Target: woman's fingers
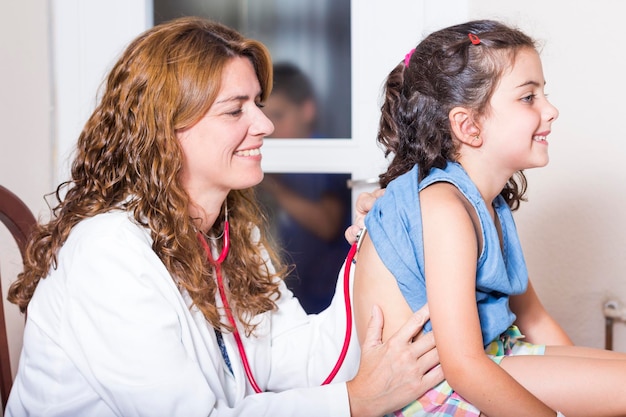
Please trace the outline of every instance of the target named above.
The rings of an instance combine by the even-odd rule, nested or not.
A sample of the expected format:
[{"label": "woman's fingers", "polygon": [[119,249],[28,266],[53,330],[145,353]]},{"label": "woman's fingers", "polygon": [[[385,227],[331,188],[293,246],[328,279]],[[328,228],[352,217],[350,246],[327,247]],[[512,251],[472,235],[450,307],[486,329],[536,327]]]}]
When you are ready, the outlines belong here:
[{"label": "woman's fingers", "polygon": [[366,215],[372,208],[377,199],[385,193],[385,189],[377,189],[371,192],[362,192],[357,198],[355,206],[355,216],[354,223],[345,230],[345,239],[351,244],[355,242],[359,232],[365,227],[364,220]]},{"label": "woman's fingers", "polygon": [[414,313],[411,317],[390,339],[383,343],[382,334],[384,319],[381,309],[375,305],[372,309],[372,313],[361,349],[361,362],[357,376],[347,383],[352,415],[367,416],[381,415],[399,408],[420,396],[443,380],[443,374],[439,365],[439,359],[432,334],[421,334],[422,328],[429,318],[428,308],[424,307]]},{"label": "woman's fingers", "polygon": [[[424,326],[429,319],[429,312],[428,305],[425,305],[417,310],[407,321],[390,339],[398,338],[402,342],[406,341],[406,342],[410,343],[418,339]],[[434,338],[432,342],[434,347]]]}]

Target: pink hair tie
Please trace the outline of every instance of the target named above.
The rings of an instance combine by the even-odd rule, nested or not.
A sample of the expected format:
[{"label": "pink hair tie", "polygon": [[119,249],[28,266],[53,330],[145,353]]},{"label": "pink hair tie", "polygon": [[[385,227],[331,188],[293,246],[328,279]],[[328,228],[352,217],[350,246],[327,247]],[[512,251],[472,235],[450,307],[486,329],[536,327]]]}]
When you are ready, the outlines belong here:
[{"label": "pink hair tie", "polygon": [[415,48],[413,49],[411,49],[405,56],[404,62],[405,66],[406,67],[410,66],[409,65],[410,60],[412,55],[415,50]]}]

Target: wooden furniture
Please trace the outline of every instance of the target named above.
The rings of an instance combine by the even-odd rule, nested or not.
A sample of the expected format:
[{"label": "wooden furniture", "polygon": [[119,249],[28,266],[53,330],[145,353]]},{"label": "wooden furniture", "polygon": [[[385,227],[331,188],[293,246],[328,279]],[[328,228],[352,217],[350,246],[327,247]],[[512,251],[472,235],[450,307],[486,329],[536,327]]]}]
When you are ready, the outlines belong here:
[{"label": "wooden furniture", "polygon": [[[17,244],[22,258],[24,257],[28,237],[32,229],[36,225],[36,220],[31,211],[22,200],[8,189],[0,185],[0,222],[4,224],[11,234]],[[0,284],[0,398],[2,402],[2,409],[5,408],[13,382],[8,344],[8,337],[6,327],[4,308],[4,302],[1,289],[1,281]]]}]

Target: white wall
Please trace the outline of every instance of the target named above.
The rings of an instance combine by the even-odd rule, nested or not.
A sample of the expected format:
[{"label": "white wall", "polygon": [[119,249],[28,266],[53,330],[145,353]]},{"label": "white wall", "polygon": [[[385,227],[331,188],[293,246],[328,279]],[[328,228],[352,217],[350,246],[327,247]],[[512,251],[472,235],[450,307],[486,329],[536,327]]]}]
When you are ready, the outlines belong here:
[{"label": "white wall", "polygon": [[85,123],[95,107],[97,100],[97,93],[106,76],[127,44],[139,34],[152,25],[152,2],[148,0],[121,0],[91,1],[88,5],[82,0],[52,0],[50,12],[54,17],[51,22],[50,32],[51,44],[54,55],[52,64],[53,82],[55,93],[55,119],[54,140],[57,151],[54,168],[54,180],[55,184],[68,178],[75,143]]},{"label": "white wall", "polygon": [[[51,131],[52,127],[51,120],[52,103],[50,82],[49,17],[46,0],[15,1],[11,0],[0,0],[0,122],[0,183],[20,196],[37,216],[46,213],[43,195],[52,189],[52,166],[53,152]],[[20,351],[24,318],[15,306],[5,301],[9,283],[21,268],[21,261],[16,247],[9,238],[9,232],[0,225],[0,264],[2,276],[2,296],[8,323],[9,341],[14,371]]]},{"label": "white wall", "polygon": [[[626,215],[620,210],[626,199],[626,173],[621,166],[626,147],[619,124],[626,109],[626,86],[620,81],[626,70],[626,60],[621,47],[623,36],[620,32],[626,4],[618,0],[573,1],[565,3],[534,0],[513,3],[496,0],[468,0],[470,18],[500,18],[521,28],[544,42],[543,59],[550,99],[562,111],[550,137],[551,162],[548,167],[526,172],[529,179],[529,200],[516,215],[532,279],[542,300],[578,344],[602,347],[604,342],[603,302],[611,296],[626,302],[626,285],[622,276],[626,266]],[[20,194],[36,214],[46,213],[42,195],[52,189],[54,176],[51,115],[52,105],[49,50],[50,38],[48,2],[44,0],[16,1],[0,0],[0,49],[2,60],[0,67],[0,124],[3,128],[0,138],[0,182]],[[619,323],[615,325],[615,350],[626,351],[626,325]],[[15,257],[8,260],[1,260],[6,281],[10,278],[5,266],[19,262]],[[14,313],[12,321],[14,327],[19,329],[23,319]],[[0,252],[6,245],[6,238],[0,234]],[[18,351],[20,335],[16,334],[17,344],[13,349]],[[567,14],[562,10],[567,3]]]}]

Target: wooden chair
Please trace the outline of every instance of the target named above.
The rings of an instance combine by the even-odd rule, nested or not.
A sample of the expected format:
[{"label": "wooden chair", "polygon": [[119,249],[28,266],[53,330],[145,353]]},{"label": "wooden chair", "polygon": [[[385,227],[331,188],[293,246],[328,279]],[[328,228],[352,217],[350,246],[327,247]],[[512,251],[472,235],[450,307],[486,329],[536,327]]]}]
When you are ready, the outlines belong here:
[{"label": "wooden chair", "polygon": [[[0,222],[4,224],[11,234],[16,242],[22,257],[24,257],[28,237],[32,229],[36,224],[36,220],[31,211],[22,200],[13,193],[0,184]],[[3,410],[6,405],[13,381],[11,367],[4,309],[4,303],[0,283],[0,394]]]}]

